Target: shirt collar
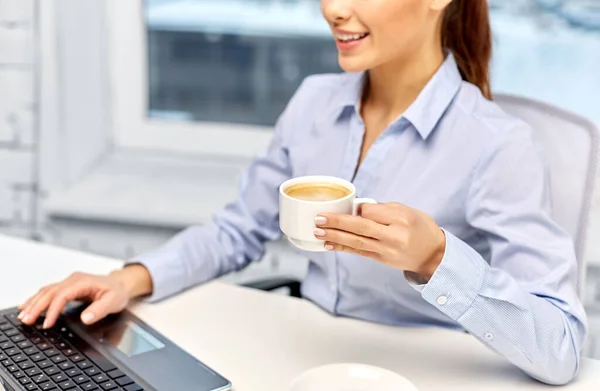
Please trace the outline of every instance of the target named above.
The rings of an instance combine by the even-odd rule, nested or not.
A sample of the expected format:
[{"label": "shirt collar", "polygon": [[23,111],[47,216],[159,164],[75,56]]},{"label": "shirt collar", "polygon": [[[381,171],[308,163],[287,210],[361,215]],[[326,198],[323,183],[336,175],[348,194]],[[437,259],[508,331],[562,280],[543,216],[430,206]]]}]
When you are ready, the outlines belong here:
[{"label": "shirt collar", "polygon": [[[403,118],[409,121],[416,129],[423,139],[427,139],[438,123],[450,105],[460,88],[462,80],[457,64],[453,55],[449,53],[444,62],[411,105],[395,123],[399,122]],[[340,108],[353,107],[356,113],[359,113],[363,90],[366,78],[366,72],[352,73],[344,85],[339,91],[336,107]]]}]

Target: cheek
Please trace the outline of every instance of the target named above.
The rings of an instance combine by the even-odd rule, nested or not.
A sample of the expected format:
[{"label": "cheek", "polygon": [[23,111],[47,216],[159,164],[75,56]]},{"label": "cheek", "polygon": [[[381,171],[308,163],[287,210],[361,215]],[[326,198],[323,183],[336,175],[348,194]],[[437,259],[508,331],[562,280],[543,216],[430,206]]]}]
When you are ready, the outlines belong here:
[{"label": "cheek", "polygon": [[410,49],[418,40],[419,32],[426,17],[427,9],[424,5],[426,2],[419,0],[408,0],[402,1],[393,0],[391,1],[386,1],[386,6],[382,7],[377,14],[373,13],[373,20],[369,24],[373,33],[373,42],[381,55],[396,55]]}]

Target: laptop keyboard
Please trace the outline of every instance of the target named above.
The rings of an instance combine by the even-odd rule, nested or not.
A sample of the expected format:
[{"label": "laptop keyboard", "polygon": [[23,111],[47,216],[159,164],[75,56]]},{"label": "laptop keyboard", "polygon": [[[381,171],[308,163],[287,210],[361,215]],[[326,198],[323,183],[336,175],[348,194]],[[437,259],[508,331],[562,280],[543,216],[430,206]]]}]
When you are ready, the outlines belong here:
[{"label": "laptop keyboard", "polygon": [[44,331],[39,326],[31,327],[22,324],[17,318],[18,312],[5,312],[0,315],[0,370],[12,376],[21,386],[26,391],[143,391],[142,387],[137,384],[92,347],[76,335],[60,320],[55,327]]}]

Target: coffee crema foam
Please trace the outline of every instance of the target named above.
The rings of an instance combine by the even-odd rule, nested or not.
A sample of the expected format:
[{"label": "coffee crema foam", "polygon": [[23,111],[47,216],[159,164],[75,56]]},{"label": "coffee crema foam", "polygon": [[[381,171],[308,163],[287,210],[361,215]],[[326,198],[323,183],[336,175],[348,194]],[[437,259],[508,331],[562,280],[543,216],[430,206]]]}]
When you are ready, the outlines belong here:
[{"label": "coffee crema foam", "polygon": [[321,182],[323,183],[315,182],[310,182],[308,183],[301,183],[293,185],[284,190],[285,194],[293,198],[305,201],[320,202],[337,200],[348,196],[353,192],[344,186],[333,183]]}]

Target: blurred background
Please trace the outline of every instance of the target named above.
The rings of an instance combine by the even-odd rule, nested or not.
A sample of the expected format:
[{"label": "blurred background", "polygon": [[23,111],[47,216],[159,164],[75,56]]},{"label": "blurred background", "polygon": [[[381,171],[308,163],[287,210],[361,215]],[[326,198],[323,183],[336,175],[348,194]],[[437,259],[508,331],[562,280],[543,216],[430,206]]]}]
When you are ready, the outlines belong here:
[{"label": "blurred background", "polygon": [[[0,233],[32,239],[124,259],[157,247],[182,228],[207,221],[213,212],[235,196],[238,175],[253,156],[265,147],[276,119],[303,78],[314,73],[339,72],[334,43],[320,13],[319,0],[0,0]],[[490,0],[495,46],[492,81],[494,91],[527,96],[568,109],[600,125],[600,0]],[[587,253],[588,279],[585,299],[593,332],[585,352],[600,359],[600,207],[595,207]],[[238,282],[274,274],[302,277],[307,263],[282,243],[273,243],[262,261],[227,279]]]}]

